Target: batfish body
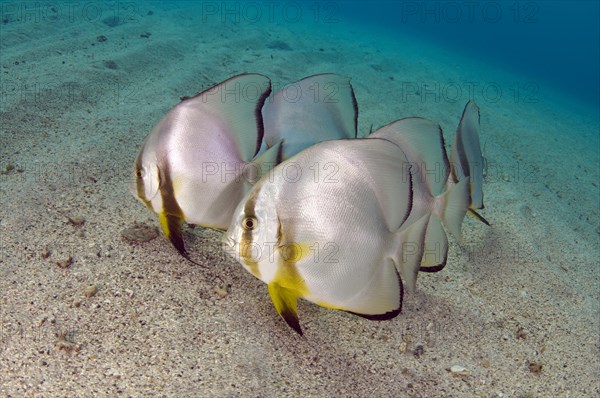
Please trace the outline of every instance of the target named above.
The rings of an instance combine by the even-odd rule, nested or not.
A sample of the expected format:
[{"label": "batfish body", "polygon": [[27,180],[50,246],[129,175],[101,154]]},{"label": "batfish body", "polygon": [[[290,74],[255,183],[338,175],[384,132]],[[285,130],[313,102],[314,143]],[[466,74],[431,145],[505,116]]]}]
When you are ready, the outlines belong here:
[{"label": "batfish body", "polygon": [[191,98],[185,99],[167,113],[147,138],[135,162],[133,194],[158,215],[162,229],[165,235],[183,255],[187,257],[181,233],[181,222],[221,229],[225,229],[229,224],[236,205],[262,173],[267,171],[280,161],[280,147],[276,144],[259,157],[255,157],[260,148],[264,133],[261,112],[262,107],[271,90],[270,80],[264,76],[256,74],[243,74],[231,78]]},{"label": "batfish body", "polygon": [[[481,154],[479,135],[479,109],[473,101],[469,101],[465,107],[452,146],[450,163],[448,159],[441,127],[436,123],[422,118],[412,117],[398,120],[383,127],[371,134],[370,138],[385,138],[399,145],[405,152],[411,166],[411,174],[413,179],[424,184],[415,184],[415,205],[406,224],[409,225],[429,214],[427,225],[420,270],[426,272],[435,272],[441,270],[446,264],[448,249],[448,239],[442,225],[459,240],[461,239],[461,225],[467,210],[485,224],[490,225],[475,209],[483,208],[483,176],[484,160]],[[410,288],[415,283],[409,283]]]},{"label": "batfish body", "polygon": [[428,220],[424,217],[411,225],[405,225],[414,205],[415,183],[411,177],[408,159],[400,147],[385,139],[366,139],[327,141],[311,147],[277,166],[269,177],[262,178],[239,204],[230,226],[223,239],[225,250],[234,256],[250,272],[267,284],[274,306],[292,328],[301,333],[296,310],[296,300],[300,297],[324,307],[347,311],[371,318],[386,318],[396,316],[401,308],[403,288],[400,276],[417,274],[423,253],[405,253],[406,246],[422,247]]}]

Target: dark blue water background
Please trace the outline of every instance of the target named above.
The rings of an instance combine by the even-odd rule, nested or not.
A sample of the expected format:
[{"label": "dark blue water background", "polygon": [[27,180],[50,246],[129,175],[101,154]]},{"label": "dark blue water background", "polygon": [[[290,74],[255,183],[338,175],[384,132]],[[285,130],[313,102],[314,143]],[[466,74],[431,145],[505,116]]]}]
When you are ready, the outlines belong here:
[{"label": "dark blue water background", "polygon": [[598,106],[600,94],[600,67],[599,63],[600,17],[599,0],[582,1],[350,1],[338,2],[340,16],[353,20],[358,24],[368,25],[386,30],[392,39],[394,35],[411,35],[468,56],[502,67],[541,84],[549,84],[566,93]]}]

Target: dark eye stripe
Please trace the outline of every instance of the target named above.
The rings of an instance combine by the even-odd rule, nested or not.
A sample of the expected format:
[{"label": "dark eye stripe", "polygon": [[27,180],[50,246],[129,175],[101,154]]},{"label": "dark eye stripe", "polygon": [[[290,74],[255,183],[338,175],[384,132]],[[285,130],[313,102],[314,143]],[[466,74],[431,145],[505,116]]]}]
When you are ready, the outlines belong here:
[{"label": "dark eye stripe", "polygon": [[[254,210],[256,202],[256,195],[252,195],[246,203],[244,209],[244,223],[247,218],[255,218],[255,210]],[[253,243],[253,235],[252,230],[244,227],[242,234],[242,241],[241,243],[247,247]]]},{"label": "dark eye stripe", "polygon": [[260,277],[257,260],[248,255],[252,255],[253,235],[254,228],[251,229],[246,227],[245,223],[248,218],[256,220],[255,207],[258,194],[258,190],[256,190],[254,194],[246,201],[244,208],[244,217],[242,220],[243,225],[240,246],[240,257],[248,267],[252,273],[258,278]]},{"label": "dark eye stripe", "polygon": [[145,194],[145,187],[143,175],[144,171],[143,172],[142,159],[141,161],[142,155],[142,151],[136,158],[135,168],[136,178],[136,191],[138,196],[144,203],[148,208],[152,210],[152,207],[150,202],[147,198]]}]

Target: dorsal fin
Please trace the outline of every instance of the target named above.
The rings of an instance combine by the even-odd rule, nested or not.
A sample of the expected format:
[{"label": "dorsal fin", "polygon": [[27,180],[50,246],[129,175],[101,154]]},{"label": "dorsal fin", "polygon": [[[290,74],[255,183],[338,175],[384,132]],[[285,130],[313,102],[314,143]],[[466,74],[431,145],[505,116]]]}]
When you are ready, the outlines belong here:
[{"label": "dorsal fin", "polygon": [[419,178],[414,183],[426,183],[430,193],[435,197],[444,191],[449,172],[449,166],[441,127],[437,123],[418,117],[410,117],[395,121],[373,132],[369,137],[385,138],[395,143],[402,148],[408,160],[413,166],[413,178]]},{"label": "dorsal fin", "polygon": [[[198,126],[215,127],[220,131],[230,135],[236,144],[241,160],[248,162],[258,153],[264,136],[264,125],[261,110],[266,99],[271,94],[271,84],[268,77],[258,74],[240,74],[224,81],[206,90],[191,98],[183,100],[178,106],[184,106],[193,112],[189,122]],[[196,134],[203,129],[188,129],[190,133]]]},{"label": "dorsal fin", "polygon": [[334,139],[355,138],[357,134],[358,107],[350,79],[333,73],[326,73],[307,77],[288,85],[277,91],[265,105],[263,112],[265,124],[265,143],[270,147],[283,139],[285,142],[283,160],[288,158],[308,147],[319,142]]},{"label": "dorsal fin", "polygon": [[482,188],[483,182],[484,159],[481,152],[479,136],[480,120],[479,108],[474,101],[469,101],[465,107],[454,139],[451,151],[451,162],[452,174],[455,181],[459,181],[466,177],[470,177],[470,207],[481,210],[484,206],[483,201],[483,192]]}]

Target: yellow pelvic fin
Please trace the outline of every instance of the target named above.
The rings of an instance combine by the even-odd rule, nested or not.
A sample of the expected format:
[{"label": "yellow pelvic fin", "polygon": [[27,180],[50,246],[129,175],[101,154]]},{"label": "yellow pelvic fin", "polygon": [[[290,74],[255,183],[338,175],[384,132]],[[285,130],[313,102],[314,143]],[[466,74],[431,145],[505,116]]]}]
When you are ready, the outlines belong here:
[{"label": "yellow pelvic fin", "polygon": [[305,281],[298,271],[296,263],[309,255],[310,249],[309,244],[299,243],[294,243],[282,244],[283,238],[281,233],[277,249],[279,253],[279,260],[276,274],[274,278],[268,285],[269,292],[273,303],[277,311],[294,330],[301,335],[303,334],[301,329],[297,312],[297,301],[299,297],[304,297],[308,294],[308,289]]},{"label": "yellow pelvic fin", "polygon": [[179,217],[167,214],[165,212],[161,212],[159,215],[160,224],[164,234],[172,243],[182,255],[186,256],[186,252],[183,241],[182,236],[181,226],[183,219]]},{"label": "yellow pelvic fin", "polygon": [[301,335],[303,334],[299,321],[297,310],[297,302],[298,296],[297,292],[287,288],[282,287],[276,282],[272,282],[268,284],[268,289],[273,303],[277,312],[281,315],[288,325]]}]

